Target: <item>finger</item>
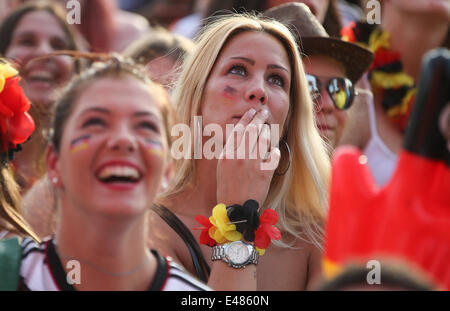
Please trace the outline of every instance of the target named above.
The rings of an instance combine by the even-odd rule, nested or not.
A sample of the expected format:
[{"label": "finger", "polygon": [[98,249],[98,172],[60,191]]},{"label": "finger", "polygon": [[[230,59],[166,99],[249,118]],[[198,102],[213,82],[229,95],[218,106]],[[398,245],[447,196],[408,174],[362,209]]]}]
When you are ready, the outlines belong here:
[{"label": "finger", "polygon": [[239,121],[234,127],[233,132],[240,134],[242,134],[247,126],[251,123],[256,116],[257,115],[257,111],[253,108],[251,108],[243,115]]},{"label": "finger", "polygon": [[233,128],[228,137],[225,145],[219,158],[224,158],[233,159],[234,157],[235,151],[239,145],[246,128],[253,119],[255,117],[256,111],[253,107],[245,113],[239,121]]},{"label": "finger", "polygon": [[245,159],[246,154],[248,153],[249,157],[249,159],[257,159],[257,151],[255,150],[255,146],[257,146],[258,136],[259,130],[256,124],[251,123],[247,127],[243,135],[243,139],[241,141],[237,150],[237,153],[238,159]]},{"label": "finger", "polygon": [[270,128],[267,124],[264,124],[260,135],[258,139],[258,143],[254,145],[254,150],[255,154],[258,150],[259,152],[259,158],[265,160],[267,157],[270,150],[271,137],[271,133]]},{"label": "finger", "polygon": [[247,126],[245,130],[242,134],[237,140],[237,145],[240,150],[248,150],[251,154],[256,145],[263,126],[269,115],[268,111],[266,109],[262,109],[256,114],[251,122]]},{"label": "finger", "polygon": [[247,127],[253,124],[257,126],[258,130],[258,134],[259,136],[262,129],[262,127],[266,121],[269,115],[269,113],[267,109],[263,108],[257,113]]}]

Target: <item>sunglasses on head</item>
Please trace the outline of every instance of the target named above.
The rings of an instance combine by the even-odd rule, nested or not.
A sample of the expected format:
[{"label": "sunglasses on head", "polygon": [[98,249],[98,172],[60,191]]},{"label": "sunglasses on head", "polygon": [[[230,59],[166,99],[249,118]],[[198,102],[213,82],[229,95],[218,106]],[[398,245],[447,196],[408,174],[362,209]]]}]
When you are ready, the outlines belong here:
[{"label": "sunglasses on head", "polygon": [[355,94],[354,88],[352,83],[349,79],[342,77],[337,77],[331,78],[327,81],[322,81],[317,77],[310,74],[305,74],[308,82],[309,89],[311,96],[314,101],[321,95],[322,89],[324,87],[329,95],[335,107],[340,110],[346,110],[352,105]]}]

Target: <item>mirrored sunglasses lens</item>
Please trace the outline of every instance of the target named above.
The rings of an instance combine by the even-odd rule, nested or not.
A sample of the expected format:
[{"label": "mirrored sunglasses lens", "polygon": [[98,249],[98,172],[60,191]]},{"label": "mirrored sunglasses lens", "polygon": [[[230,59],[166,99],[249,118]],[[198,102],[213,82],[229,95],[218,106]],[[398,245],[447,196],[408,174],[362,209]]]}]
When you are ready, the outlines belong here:
[{"label": "mirrored sunglasses lens", "polygon": [[344,110],[350,107],[352,99],[352,84],[350,80],[343,78],[334,78],[329,81],[328,87],[328,91],[337,109]]}]

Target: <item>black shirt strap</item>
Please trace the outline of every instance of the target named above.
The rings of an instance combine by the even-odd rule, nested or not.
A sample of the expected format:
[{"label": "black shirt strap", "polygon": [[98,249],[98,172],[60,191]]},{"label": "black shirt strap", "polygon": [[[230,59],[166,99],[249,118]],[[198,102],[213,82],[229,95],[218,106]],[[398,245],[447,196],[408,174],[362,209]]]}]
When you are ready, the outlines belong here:
[{"label": "black shirt strap", "polygon": [[171,211],[163,205],[159,205],[154,204],[152,208],[182,239],[183,239],[191,255],[192,260],[197,276],[202,282],[207,283],[209,276],[210,272],[210,268],[204,257],[202,252],[198,243],[190,231],[182,221]]}]

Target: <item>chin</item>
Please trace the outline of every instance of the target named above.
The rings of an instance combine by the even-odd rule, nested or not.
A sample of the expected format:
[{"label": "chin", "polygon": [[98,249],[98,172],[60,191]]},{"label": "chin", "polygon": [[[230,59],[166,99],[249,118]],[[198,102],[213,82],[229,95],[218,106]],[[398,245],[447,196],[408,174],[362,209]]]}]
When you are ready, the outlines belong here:
[{"label": "chin", "polygon": [[41,106],[42,107],[50,107],[55,101],[50,94],[41,93],[37,92],[30,92],[30,95],[27,95],[27,96],[33,104],[37,104]]},{"label": "chin", "polygon": [[143,215],[147,209],[143,204],[136,204],[136,202],[125,202],[115,201],[110,204],[105,204],[106,202],[102,203],[102,206],[99,206],[97,210],[100,214],[106,218],[114,219],[117,220],[124,221],[128,219],[133,219],[139,217]]}]

